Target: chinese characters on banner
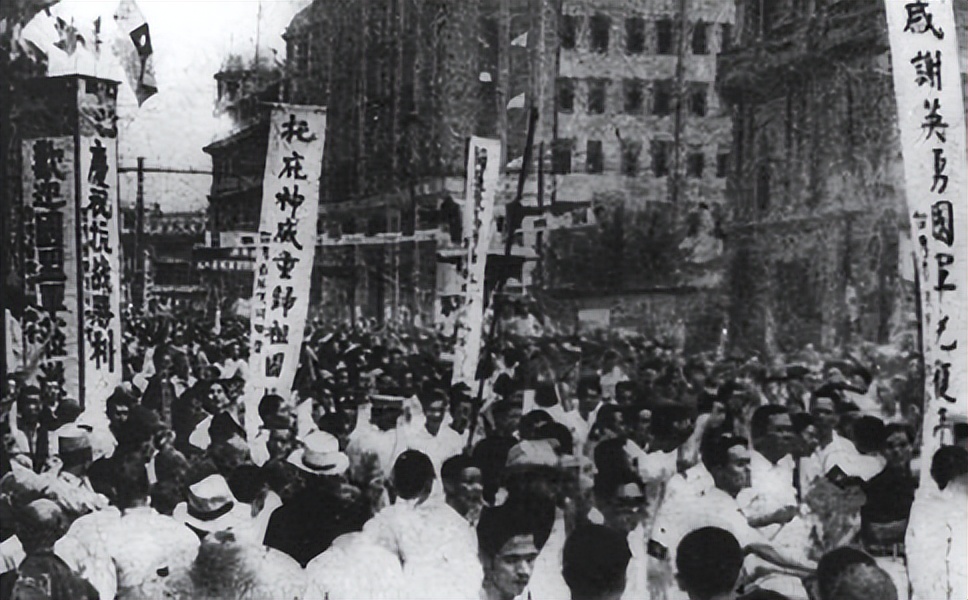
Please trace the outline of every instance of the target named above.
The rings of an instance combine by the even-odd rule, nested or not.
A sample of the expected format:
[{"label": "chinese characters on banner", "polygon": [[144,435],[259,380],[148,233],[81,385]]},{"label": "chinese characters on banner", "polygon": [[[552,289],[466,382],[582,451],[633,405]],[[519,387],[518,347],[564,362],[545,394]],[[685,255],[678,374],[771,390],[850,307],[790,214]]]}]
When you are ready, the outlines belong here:
[{"label": "chinese characters on banner", "polygon": [[257,415],[255,407],[264,392],[289,394],[298,364],[308,310],[312,269],[315,254],[319,195],[326,122],[325,109],[319,107],[276,105],[272,111],[263,188],[263,199],[256,259],[252,307],[249,367],[252,379],[250,400],[254,405],[246,414]]},{"label": "chinese characters on banner", "polygon": [[926,372],[926,395],[922,476],[922,489],[927,481],[931,457],[940,444],[951,442],[950,432],[939,426],[953,415],[965,416],[968,411],[968,382],[965,377],[968,346],[968,259],[965,236],[968,219],[966,212],[966,154],[965,111],[952,0],[885,0],[888,22],[906,187],[921,295],[923,336]]},{"label": "chinese characters on banner", "polygon": [[117,198],[117,138],[94,135],[80,137],[80,176],[79,213],[81,217],[81,258],[83,269],[83,348],[85,367],[84,386],[86,399],[93,406],[102,407],[121,380],[120,262]]},{"label": "chinese characters on banner", "polygon": [[482,341],[484,314],[486,261],[493,233],[495,200],[500,179],[501,144],[499,140],[471,137],[468,152],[465,201],[463,214],[462,245],[464,256],[461,287],[463,303],[458,312],[454,356],[453,382],[463,382],[470,385],[476,380],[476,373]]},{"label": "chinese characters on banner", "polygon": [[39,381],[56,381],[68,397],[81,401],[78,350],[78,278],[77,263],[74,141],[72,137],[26,139],[22,142],[24,201],[24,276],[26,303],[23,320],[23,336],[26,363],[37,362],[38,369],[36,376]]}]

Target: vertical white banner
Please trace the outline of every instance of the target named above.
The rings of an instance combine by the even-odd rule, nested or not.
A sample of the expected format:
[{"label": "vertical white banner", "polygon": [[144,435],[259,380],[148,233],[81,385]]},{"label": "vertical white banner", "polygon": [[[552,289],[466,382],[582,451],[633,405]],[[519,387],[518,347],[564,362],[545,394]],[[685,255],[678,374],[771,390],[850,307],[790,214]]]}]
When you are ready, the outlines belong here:
[{"label": "vertical white banner", "polygon": [[500,180],[500,165],[502,150],[500,140],[471,137],[468,150],[466,189],[463,214],[462,243],[464,258],[462,269],[462,284],[463,304],[460,308],[457,318],[453,382],[463,382],[469,385],[474,382],[482,343],[484,319],[485,280],[487,256],[494,230],[494,214],[495,200]]},{"label": "vertical white banner", "polygon": [[940,444],[951,442],[950,430],[940,426],[954,415],[968,416],[968,381],[965,374],[968,357],[968,274],[966,193],[966,126],[955,19],[951,0],[885,1],[891,50],[907,196],[921,295],[923,336],[926,371],[926,394],[922,451],[921,488],[934,487],[929,475],[930,460]]},{"label": "vertical white banner", "polygon": [[263,197],[253,290],[249,366],[251,379],[248,412],[246,427],[251,428],[251,420],[258,418],[255,408],[263,393],[273,392],[288,396],[298,365],[310,298],[311,275],[315,256],[319,196],[326,123],[325,108],[310,106],[275,105],[272,111],[265,171],[263,181]]},{"label": "vertical white banner", "polygon": [[26,303],[23,320],[24,359],[28,369],[35,361],[38,369],[33,375],[39,381],[55,381],[61,386],[67,397],[82,402],[80,383],[80,359],[78,349],[79,321],[78,251],[77,244],[77,206],[75,196],[75,178],[76,174],[74,137],[26,139],[22,142],[23,172],[25,278]]},{"label": "vertical white banner", "polygon": [[79,214],[81,218],[81,245],[83,304],[82,330],[85,371],[84,384],[86,409],[100,415],[104,410],[106,401],[122,380],[121,356],[120,279],[120,247],[118,213],[117,168],[117,138],[96,135],[80,137],[79,158],[80,192],[78,196]]}]

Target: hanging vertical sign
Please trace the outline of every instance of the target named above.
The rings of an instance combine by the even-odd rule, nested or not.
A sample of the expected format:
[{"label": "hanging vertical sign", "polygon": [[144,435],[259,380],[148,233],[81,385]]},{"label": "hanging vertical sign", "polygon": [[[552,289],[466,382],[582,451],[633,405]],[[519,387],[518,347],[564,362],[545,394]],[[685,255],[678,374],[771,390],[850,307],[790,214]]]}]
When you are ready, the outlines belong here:
[{"label": "hanging vertical sign", "polygon": [[80,364],[78,346],[79,322],[75,185],[75,147],[73,137],[27,139],[22,142],[24,217],[24,276],[26,307],[24,312],[23,331],[25,366],[36,365],[35,377],[39,380],[56,382],[66,396],[81,401]]},{"label": "hanging vertical sign", "polygon": [[463,215],[462,240],[463,257],[461,286],[462,302],[457,320],[454,359],[453,382],[471,383],[475,381],[483,334],[486,261],[493,234],[495,200],[500,179],[501,144],[499,140],[471,137],[468,152],[466,186]]},{"label": "hanging vertical sign", "polygon": [[80,221],[80,247],[82,302],[81,328],[82,334],[81,345],[85,368],[83,382],[87,408],[101,414],[108,398],[122,381],[121,356],[121,305],[119,212],[118,207],[118,168],[117,131],[115,123],[117,83],[87,79],[79,89],[78,164],[77,180],[79,184],[77,213]]},{"label": "hanging vertical sign", "polygon": [[908,2],[885,0],[909,213],[921,293],[923,338],[926,372],[926,396],[922,458],[922,489],[929,480],[930,462],[935,450],[952,439],[943,424],[952,416],[968,414],[968,353],[968,263],[966,193],[966,128],[955,19],[951,0],[920,0]]},{"label": "hanging vertical sign", "polygon": [[[326,122],[325,108],[278,104],[272,110],[265,171],[263,181],[263,199],[256,258],[252,305],[249,367],[254,391],[248,398],[255,404],[264,392],[288,394],[292,386],[299,360],[309,302],[312,267],[315,255],[319,195]],[[248,410],[247,414],[257,414],[255,410]]]}]

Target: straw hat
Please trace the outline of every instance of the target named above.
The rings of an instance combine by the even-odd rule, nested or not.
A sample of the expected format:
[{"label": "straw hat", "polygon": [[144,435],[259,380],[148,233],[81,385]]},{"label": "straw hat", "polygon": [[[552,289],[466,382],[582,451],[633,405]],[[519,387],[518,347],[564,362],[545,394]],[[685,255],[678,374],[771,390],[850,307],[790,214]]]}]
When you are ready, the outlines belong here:
[{"label": "straw hat", "polygon": [[287,461],[302,470],[317,475],[338,475],[344,473],[349,466],[349,460],[346,454],[340,451],[338,439],[329,433],[318,431],[306,436],[304,443],[304,447],[297,449],[290,454]]},{"label": "straw hat", "polygon": [[173,518],[200,531],[209,532],[224,531],[251,521],[251,506],[236,500],[223,476],[214,474],[196,483],[188,488],[187,501],[177,504],[172,514]]}]

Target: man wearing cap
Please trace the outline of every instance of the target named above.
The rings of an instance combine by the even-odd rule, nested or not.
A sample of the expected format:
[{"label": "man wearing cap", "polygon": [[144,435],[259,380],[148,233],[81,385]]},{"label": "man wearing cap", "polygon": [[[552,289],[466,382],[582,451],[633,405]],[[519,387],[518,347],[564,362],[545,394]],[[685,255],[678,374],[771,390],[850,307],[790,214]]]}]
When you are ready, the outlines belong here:
[{"label": "man wearing cap", "polygon": [[330,434],[320,431],[307,436],[304,447],[295,450],[286,461],[300,470],[306,480],[303,488],[272,513],[266,532],[265,544],[288,554],[304,566],[313,558],[327,549],[335,538],[345,533],[360,530],[369,515],[364,499],[355,488],[346,485],[344,476],[349,466],[349,459],[339,448],[339,440]]},{"label": "man wearing cap", "polygon": [[93,453],[91,444],[87,432],[79,427],[73,426],[60,429],[58,440],[59,456],[62,466],[57,475],[58,480],[63,483],[66,491],[64,495],[74,516],[105,508],[108,504],[108,499],[95,491],[87,474],[92,463]]}]

